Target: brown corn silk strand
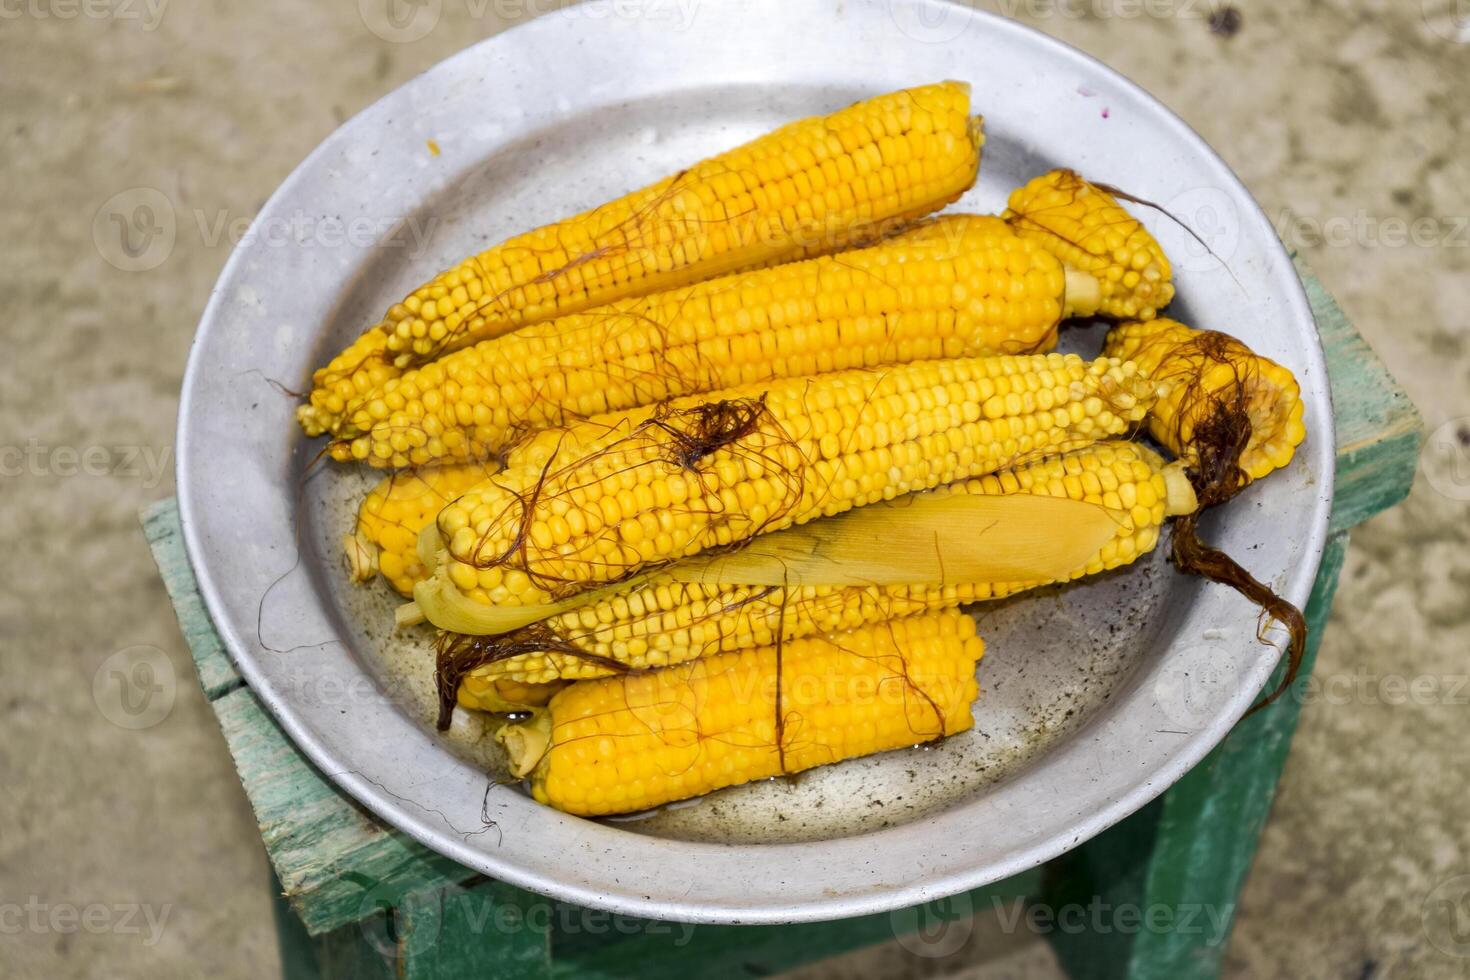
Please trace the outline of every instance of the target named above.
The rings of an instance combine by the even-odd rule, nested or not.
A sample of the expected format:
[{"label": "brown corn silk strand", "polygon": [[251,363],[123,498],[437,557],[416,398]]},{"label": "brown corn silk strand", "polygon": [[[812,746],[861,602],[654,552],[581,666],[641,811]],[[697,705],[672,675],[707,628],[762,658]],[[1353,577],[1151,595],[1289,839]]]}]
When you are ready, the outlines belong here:
[{"label": "brown corn silk strand", "polygon": [[1118,199],[1149,208],[1162,214],[1188,234],[1212,257],[1224,264],[1208,244],[1192,227],[1163,206],[1153,201],[1132,194],[1115,185],[1089,181],[1092,185]]},{"label": "brown corn silk strand", "polygon": [[[537,587],[557,598],[586,590],[586,583],[573,579],[561,579],[540,570],[530,554],[530,524],[545,496],[547,483],[586,465],[592,459],[643,444],[658,448],[658,458],[671,469],[704,480],[712,476],[700,466],[712,453],[733,446],[744,458],[757,460],[780,473],[783,484],[780,502],[759,526],[742,533],[749,539],[780,520],[800,500],[805,482],[800,468],[786,466],[774,455],[783,450],[798,451],[795,442],[766,407],[763,396],[701,403],[681,408],[662,403],[627,433],[590,453],[574,452],[572,460],[558,468],[559,449],[551,452],[535,484],[527,490],[513,493],[520,515],[510,545],[500,553],[481,558],[477,549],[475,568],[509,565],[525,573]],[[655,569],[668,562],[647,564],[610,580],[608,584]],[[630,463],[629,470],[647,465],[646,461]],[[716,506],[718,497],[708,495],[709,506]]]},{"label": "brown corn silk strand", "polygon": [[[1231,557],[1201,541],[1197,530],[1200,514],[1235,497],[1250,481],[1238,463],[1253,433],[1247,402],[1249,374],[1255,370],[1246,349],[1226,334],[1206,330],[1175,349],[1174,357],[1197,357],[1205,367],[1190,371],[1182,404],[1201,404],[1206,408],[1180,411],[1177,423],[1180,430],[1178,444],[1191,446],[1195,456],[1188,471],[1200,505],[1195,513],[1175,518],[1172,539],[1172,556],[1179,570],[1231,587],[1262,609],[1261,642],[1267,643],[1266,628],[1272,619],[1288,630],[1287,669],[1278,685],[1251,708],[1247,715],[1276,701],[1297,678],[1308,639],[1308,628],[1301,610],[1258,580]],[[1228,364],[1235,373],[1235,383],[1212,395],[1202,389],[1204,373],[1213,364]],[[1182,437],[1185,424],[1194,425],[1188,444]]]},{"label": "brown corn silk strand", "polygon": [[[1203,238],[1191,226],[1165,207],[1153,201],[1133,194],[1115,185],[1091,180],[1071,170],[1065,170],[1079,181],[1086,183],[1108,194],[1116,199],[1148,208],[1162,214],[1188,234],[1213,258],[1225,266],[1224,262]],[[1021,220],[1030,220],[1028,213],[1020,213]],[[1082,243],[1069,240],[1071,244],[1080,247]]]},{"label": "brown corn silk strand", "polygon": [[441,732],[449,729],[461,681],[476,669],[487,664],[524,654],[540,652],[555,652],[577,657],[619,674],[629,672],[629,667],[622,662],[581,649],[542,623],[533,623],[512,633],[495,636],[482,636],[441,632],[436,641],[436,659],[435,680],[438,709],[436,727]]},{"label": "brown corn silk strand", "polygon": [[[300,567],[303,561],[302,528],[298,522],[293,527],[293,539],[296,555],[291,566],[270,582],[261,594],[257,604],[257,642],[261,648],[272,653],[284,654],[323,645],[331,641],[324,641],[313,644],[299,644],[290,648],[280,649],[273,647],[263,639],[264,606],[271,592]],[[306,485],[315,472],[318,464],[328,457],[327,448],[320,449],[306,466],[293,491],[296,513],[303,513]]]}]

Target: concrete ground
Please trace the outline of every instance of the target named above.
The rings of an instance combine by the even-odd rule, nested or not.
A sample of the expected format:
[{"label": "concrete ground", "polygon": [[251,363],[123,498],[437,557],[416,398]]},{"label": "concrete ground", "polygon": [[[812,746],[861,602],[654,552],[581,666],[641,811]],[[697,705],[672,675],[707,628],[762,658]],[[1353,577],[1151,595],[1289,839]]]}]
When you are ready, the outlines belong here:
[{"label": "concrete ground", "polygon": [[[204,0],[19,0],[0,4],[1,292],[17,300],[6,320],[14,351],[0,363],[0,545],[11,560],[0,594],[5,683],[0,733],[0,974],[13,977],[265,977],[279,969],[260,839],[137,526],[136,509],[170,493],[175,399],[191,334],[230,245],[229,221],[249,217],[293,166],[344,118],[431,64],[548,2],[443,3],[439,24],[418,40],[395,42],[381,2],[231,4]],[[1470,876],[1470,822],[1464,818],[1470,568],[1470,163],[1464,94],[1470,90],[1470,13],[1462,0],[1242,0],[1230,15],[1213,0],[996,0],[992,6],[1084,48],[1158,94],[1221,151],[1404,384],[1434,432],[1411,500],[1357,531],[1317,671],[1327,684],[1309,702],[1226,957],[1229,977],[1452,977],[1469,975],[1464,918],[1452,919]],[[808,975],[1046,977],[1058,972],[1044,943],[981,918],[957,952],[926,957],[895,943],[804,971]],[[122,704],[110,682],[116,668],[153,671],[156,702]],[[184,216],[165,255],[144,246],[157,217],[147,187]]]}]

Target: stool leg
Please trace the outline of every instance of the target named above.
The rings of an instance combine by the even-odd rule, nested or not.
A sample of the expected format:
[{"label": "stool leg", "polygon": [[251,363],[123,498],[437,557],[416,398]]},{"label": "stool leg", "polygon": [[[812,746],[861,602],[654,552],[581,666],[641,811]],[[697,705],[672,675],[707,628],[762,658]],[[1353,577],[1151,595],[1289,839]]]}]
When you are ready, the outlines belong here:
[{"label": "stool leg", "polygon": [[279,880],[272,869],[271,876],[273,914],[282,964],[282,975],[285,980],[322,980],[314,944],[305,927],[284,897],[284,891]]}]

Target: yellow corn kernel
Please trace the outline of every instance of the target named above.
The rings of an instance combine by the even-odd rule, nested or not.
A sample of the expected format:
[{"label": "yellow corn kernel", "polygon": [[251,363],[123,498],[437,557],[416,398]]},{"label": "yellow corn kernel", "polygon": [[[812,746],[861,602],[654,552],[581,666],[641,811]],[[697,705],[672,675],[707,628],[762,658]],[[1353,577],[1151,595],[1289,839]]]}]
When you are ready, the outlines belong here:
[{"label": "yellow corn kernel", "polygon": [[589,816],[639,811],[738,784],[925,742],[960,732],[972,726],[971,705],[977,693],[975,666],[985,649],[970,617],[950,611],[888,621],[849,632],[723,654],[673,668],[576,683],[556,695],[537,723],[544,728],[539,738],[511,726],[501,730],[514,773],[529,774],[534,798],[559,810]]},{"label": "yellow corn kernel", "polygon": [[360,505],[355,533],[346,538],[344,544],[353,580],[364,583],[380,572],[399,593],[411,597],[414,585],[426,576],[416,550],[419,535],[444,506],[495,472],[494,465],[477,463],[465,465],[446,465],[392,474],[378,483]]},{"label": "yellow corn kernel", "polygon": [[[504,678],[530,682],[610,676],[622,669],[639,670],[675,664],[703,656],[850,628],[919,612],[999,598],[1053,582],[990,582],[943,586],[808,586],[781,588],[680,583],[657,575],[629,590],[620,614],[612,597],[547,619],[533,627],[481,640],[482,663],[463,674],[465,681]],[[1131,563],[1155,548],[1165,516],[1194,511],[1195,501],[1187,481],[1174,479],[1159,454],[1137,443],[1110,441],[941,488],[936,493],[993,494],[1030,493],[1101,504],[1110,492],[1120,497],[1117,533],[1111,542],[1059,582],[1073,580]],[[495,660],[494,650],[525,650],[540,642],[542,648]]]},{"label": "yellow corn kernel", "polygon": [[1004,217],[1019,234],[1035,241],[1069,267],[1093,274],[1101,290],[1100,312],[1117,319],[1152,319],[1174,296],[1170,263],[1155,238],[1119,204],[1112,194],[1069,170],[1056,170],[1035,178],[1012,193]]},{"label": "yellow corn kernel", "polygon": [[1199,460],[1197,431],[1218,408],[1241,410],[1251,430],[1237,465],[1248,483],[1288,464],[1306,435],[1303,404],[1297,382],[1287,368],[1253,352],[1240,341],[1219,332],[1195,330],[1177,321],[1161,318],[1153,321],[1122,323],[1109,332],[1104,353],[1131,361],[1160,385],[1160,396],[1149,416],[1149,433],[1177,456],[1194,466]]},{"label": "yellow corn kernel", "polygon": [[[968,84],[946,82],[881,95],[826,116],[803,119],[581,215],[514,237],[443,272],[391,308],[370,334],[313,376],[313,393],[298,414],[307,433],[336,432],[348,402],[391,376],[459,348],[552,317],[749,268],[830,252],[880,236],[886,229],[943,207],[974,183],[982,140],[978,119],[971,118]],[[820,191],[824,206],[818,215],[810,204]],[[374,355],[365,361],[359,355],[369,347]]]},{"label": "yellow corn kernel", "polygon": [[[419,588],[461,589],[454,569],[506,568],[505,580],[494,590],[471,589],[470,599],[495,604],[538,603],[630,576],[644,568],[874,502],[984,474],[1042,456],[1079,449],[1128,430],[1152,405],[1153,389],[1128,362],[1052,354],[919,362],[879,371],[846,371],[673,401],[630,415],[623,423],[594,422],[602,442],[590,453],[571,452],[526,466],[512,453],[505,471],[443,509],[437,527],[446,558],[435,577]],[[547,548],[536,531],[556,509],[587,513],[587,532]],[[660,507],[661,496],[679,503]]]},{"label": "yellow corn kernel", "polygon": [[464,678],[457,692],[457,701],[460,707],[495,713],[515,713],[531,711],[545,706],[556,693],[565,688],[566,682],[536,683],[526,683],[508,679],[474,676]]},{"label": "yellow corn kernel", "polygon": [[[332,450],[336,458],[395,468],[441,461],[488,458],[503,451],[519,434],[672,398],[780,378],[943,358],[1050,351],[1065,305],[1067,277],[1057,259],[992,216],[945,216],[878,246],[731,276],[568,315],[463,349],[388,382],[356,400]],[[452,444],[442,436],[453,430],[463,436]]]}]

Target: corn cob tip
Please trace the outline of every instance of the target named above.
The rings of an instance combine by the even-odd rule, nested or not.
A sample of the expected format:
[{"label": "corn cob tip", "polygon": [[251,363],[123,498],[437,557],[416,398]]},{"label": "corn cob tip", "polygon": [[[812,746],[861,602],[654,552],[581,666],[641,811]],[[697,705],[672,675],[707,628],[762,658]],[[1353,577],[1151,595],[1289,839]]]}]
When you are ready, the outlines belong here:
[{"label": "corn cob tip", "polygon": [[343,537],[343,546],[348,568],[350,580],[357,584],[362,584],[371,580],[378,572],[378,562],[379,548],[368,536],[359,531]]},{"label": "corn cob tip", "polygon": [[1110,330],[1103,355],[1128,359],[1158,384],[1159,396],[1149,416],[1150,433],[1196,472],[1196,484],[1207,506],[1228,498],[1253,481],[1290,462],[1305,436],[1304,409],[1298,384],[1287,368],[1255,353],[1241,341],[1220,332],[1196,330],[1169,318],[1125,323]]},{"label": "corn cob tip", "polygon": [[511,775],[518,779],[529,778],[547,754],[552,742],[552,718],[549,711],[534,711],[530,719],[506,723],[499,728],[495,737],[507,754],[508,766]]},{"label": "corn cob tip", "polygon": [[404,629],[423,624],[428,621],[422,609],[416,601],[409,601],[396,606],[394,612],[395,628]]},{"label": "corn cob tip", "polygon": [[296,408],[296,418],[304,433],[309,438],[315,438],[328,433],[328,423],[317,406],[310,404],[302,404]]},{"label": "corn cob tip", "polygon": [[530,683],[499,677],[474,676],[465,678],[458,691],[458,703],[460,707],[484,712],[516,715],[518,720],[534,716],[544,708],[557,693],[567,686],[567,682]]},{"label": "corn cob tip", "polygon": [[1165,505],[1165,516],[1174,517],[1197,513],[1199,507],[1199,501],[1188,475],[1186,463],[1177,460],[1161,468],[1166,490]]},{"label": "corn cob tip", "polygon": [[1062,169],[1045,173],[1012,192],[1003,216],[1022,236],[1034,239],[1069,267],[1095,276],[1100,295],[1095,311],[1116,319],[1152,319],[1174,296],[1171,265],[1157,241],[1147,229],[1121,205],[1110,188],[1089,182],[1072,170]]},{"label": "corn cob tip", "polygon": [[463,464],[424,468],[411,472],[398,472],[385,477],[368,493],[359,507],[355,532],[344,541],[350,568],[358,581],[365,581],[380,572],[401,595],[411,595],[416,583],[427,577],[434,563],[423,561],[418,548],[423,531],[443,507],[493,473],[493,466],[478,464]]},{"label": "corn cob tip", "polygon": [[1078,269],[1064,267],[1064,318],[1094,316],[1099,310],[1103,301],[1102,286],[1096,276]]}]

